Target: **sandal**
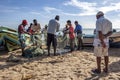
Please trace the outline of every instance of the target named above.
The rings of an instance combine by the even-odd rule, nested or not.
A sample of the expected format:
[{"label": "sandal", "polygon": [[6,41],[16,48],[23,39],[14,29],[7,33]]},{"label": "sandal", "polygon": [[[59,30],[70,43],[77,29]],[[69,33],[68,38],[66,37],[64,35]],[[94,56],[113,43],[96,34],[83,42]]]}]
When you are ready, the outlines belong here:
[{"label": "sandal", "polygon": [[102,72],[100,70],[96,69],[92,70],[92,72],[96,74],[100,74]]},{"label": "sandal", "polygon": [[103,72],[108,73],[108,69],[105,69],[104,67]]}]

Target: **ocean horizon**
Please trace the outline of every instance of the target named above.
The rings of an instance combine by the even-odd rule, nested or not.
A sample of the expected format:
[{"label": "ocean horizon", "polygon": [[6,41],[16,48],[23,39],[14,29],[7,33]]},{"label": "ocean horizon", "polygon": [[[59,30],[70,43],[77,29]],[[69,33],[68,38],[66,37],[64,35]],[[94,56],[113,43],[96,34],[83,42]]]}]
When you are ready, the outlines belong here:
[{"label": "ocean horizon", "polygon": [[[94,29],[96,28],[84,28],[83,30],[83,34],[85,34],[89,35],[94,34]],[[120,28],[112,28],[116,30],[116,32],[119,32],[120,30]]]}]

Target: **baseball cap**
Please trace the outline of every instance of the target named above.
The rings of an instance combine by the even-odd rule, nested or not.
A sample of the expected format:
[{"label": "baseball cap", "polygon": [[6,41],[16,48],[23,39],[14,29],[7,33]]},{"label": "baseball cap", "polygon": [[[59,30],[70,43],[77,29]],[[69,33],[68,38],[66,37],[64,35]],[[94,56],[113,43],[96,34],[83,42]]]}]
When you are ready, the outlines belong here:
[{"label": "baseball cap", "polygon": [[101,15],[102,16],[105,14],[101,11],[100,11],[95,15],[97,16]]},{"label": "baseball cap", "polygon": [[27,25],[27,23],[28,25],[27,20],[23,20],[22,23],[23,24]]}]

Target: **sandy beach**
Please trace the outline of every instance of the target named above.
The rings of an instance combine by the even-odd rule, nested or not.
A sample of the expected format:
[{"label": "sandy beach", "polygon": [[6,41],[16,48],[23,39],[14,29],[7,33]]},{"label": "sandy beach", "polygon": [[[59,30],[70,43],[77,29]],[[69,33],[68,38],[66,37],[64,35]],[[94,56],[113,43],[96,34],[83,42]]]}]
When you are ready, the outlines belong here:
[{"label": "sandy beach", "polygon": [[[110,48],[109,53],[110,57],[109,62],[109,73],[107,74],[103,72],[100,74],[95,74],[90,71],[95,68],[96,68],[96,64],[95,57],[93,54],[93,48],[87,47],[83,50],[79,51],[75,51],[71,53],[68,53],[56,56],[50,55],[52,56],[48,57],[45,55],[39,57],[29,58],[31,59],[24,58],[20,56],[22,51],[18,50],[11,52],[9,52],[5,54],[0,54],[0,80],[120,80],[120,49],[118,48]],[[10,53],[14,54],[16,57],[20,59],[20,61],[18,62],[6,62],[7,59]],[[103,59],[102,61],[102,69],[104,68]],[[6,52],[2,52],[0,53],[4,53]]]}]

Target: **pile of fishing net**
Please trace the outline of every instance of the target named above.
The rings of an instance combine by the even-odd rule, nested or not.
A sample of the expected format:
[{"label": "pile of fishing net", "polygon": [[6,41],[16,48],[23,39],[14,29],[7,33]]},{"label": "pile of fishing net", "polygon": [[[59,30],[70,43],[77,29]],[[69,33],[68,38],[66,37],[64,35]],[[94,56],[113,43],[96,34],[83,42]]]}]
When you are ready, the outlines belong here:
[{"label": "pile of fishing net", "polygon": [[44,52],[45,54],[44,49],[41,48],[36,46],[32,46],[24,50],[24,52],[22,54],[23,57],[30,58],[40,56],[44,54]]}]

